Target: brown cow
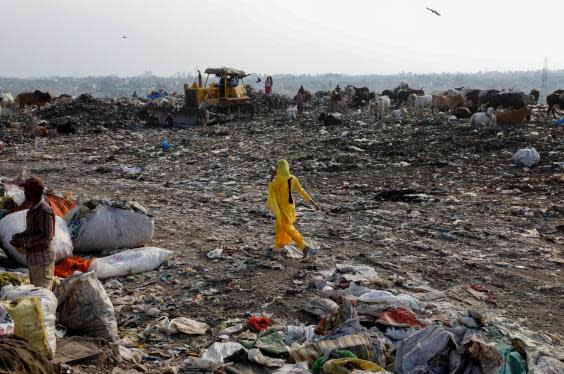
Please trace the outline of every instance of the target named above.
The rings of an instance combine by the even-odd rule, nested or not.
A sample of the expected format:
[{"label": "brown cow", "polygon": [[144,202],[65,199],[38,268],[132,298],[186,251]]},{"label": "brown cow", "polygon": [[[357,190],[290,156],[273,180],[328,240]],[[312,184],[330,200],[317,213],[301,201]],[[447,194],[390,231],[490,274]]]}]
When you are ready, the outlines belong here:
[{"label": "brown cow", "polygon": [[516,110],[508,110],[495,113],[497,125],[514,125],[524,123],[525,119],[530,120],[530,110],[525,106],[521,108]]},{"label": "brown cow", "polygon": [[466,107],[466,101],[464,97],[460,95],[433,95],[432,105],[433,109],[437,109],[441,111],[446,111],[448,110],[452,112],[455,108],[460,107]]},{"label": "brown cow", "polygon": [[44,93],[36,89],[33,93],[22,93],[17,96],[15,100],[19,105],[20,112],[27,106],[36,105],[38,109],[42,106],[51,101],[51,95],[47,92]]}]

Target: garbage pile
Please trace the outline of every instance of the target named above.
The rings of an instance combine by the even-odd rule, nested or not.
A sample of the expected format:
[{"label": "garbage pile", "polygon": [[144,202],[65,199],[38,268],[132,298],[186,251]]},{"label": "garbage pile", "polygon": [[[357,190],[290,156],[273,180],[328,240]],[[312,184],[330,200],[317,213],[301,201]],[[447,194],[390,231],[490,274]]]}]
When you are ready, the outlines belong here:
[{"label": "garbage pile", "polygon": [[249,86],[246,86],[247,94],[251,99],[255,107],[256,113],[264,113],[269,112],[275,110],[286,110],[289,106],[293,104],[293,100],[287,96],[277,94],[273,93],[268,95],[263,92],[259,90],[256,90]]},{"label": "garbage pile", "polygon": [[[317,318],[317,325],[282,325],[263,315],[250,316],[246,324],[239,320],[226,322],[230,327],[217,329],[218,341],[202,351],[200,357],[188,357],[183,364],[185,370],[222,370],[229,373],[249,372],[298,373],[322,373],[333,374],[362,372],[427,373],[556,373],[564,370],[564,348],[558,338],[531,332],[505,319],[473,309],[467,309],[460,303],[450,301],[446,294],[422,282],[407,281],[400,284],[392,284],[378,275],[374,268],[365,265],[337,264],[335,269],[319,272],[310,285],[320,293],[321,297],[313,297],[303,305],[303,309]],[[474,296],[487,292],[482,286],[474,285]]]}]

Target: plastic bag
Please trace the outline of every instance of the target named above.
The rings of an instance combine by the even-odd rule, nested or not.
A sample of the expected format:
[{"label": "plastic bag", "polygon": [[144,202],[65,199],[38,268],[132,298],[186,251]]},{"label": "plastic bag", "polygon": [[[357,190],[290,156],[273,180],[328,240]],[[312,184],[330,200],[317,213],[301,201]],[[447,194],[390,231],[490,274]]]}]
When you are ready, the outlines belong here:
[{"label": "plastic bag", "polygon": [[0,294],[1,303],[10,314],[14,322],[14,334],[27,340],[35,350],[49,359],[53,359],[56,349],[56,312],[58,303],[55,295],[47,289],[35,287],[32,285],[16,286],[18,287],[8,286],[3,287]]},{"label": "plastic bag", "polygon": [[142,247],[144,248],[129,249],[113,255],[101,258],[97,258],[92,261],[89,270],[94,270],[97,277],[101,279],[124,276],[150,271],[157,268],[169,257],[172,252],[161,248],[153,247]]},{"label": "plastic bag", "polygon": [[1,304],[0,307],[0,336],[6,335],[15,333],[14,332],[14,322],[7,310]]},{"label": "plastic bag", "polygon": [[[4,249],[8,252],[8,255],[16,260],[20,264],[26,266],[26,262],[25,255],[21,253],[15,248],[10,243],[14,234],[23,232],[26,228],[26,220],[27,210],[16,212],[6,216],[0,220],[0,235]],[[56,262],[60,261],[67,257],[71,256],[73,252],[73,244],[65,221],[59,217],[55,217],[55,233],[52,245],[55,254]]]},{"label": "plastic bag", "polygon": [[154,232],[154,222],[152,218],[144,214],[132,210],[124,209],[101,203],[92,211],[82,218],[80,208],[75,208],[68,214],[66,218],[70,228],[73,243],[76,252],[100,251],[106,249],[134,248],[143,246],[152,239]]},{"label": "plastic bag", "polygon": [[521,164],[527,167],[531,167],[539,163],[540,159],[540,155],[535,148],[527,148],[523,149],[519,149],[512,157],[512,160],[517,164]]},{"label": "plastic bag", "polygon": [[229,357],[234,353],[244,348],[241,344],[234,342],[229,342],[223,343],[219,342],[215,342],[202,354],[201,359],[205,360],[219,363],[223,363],[225,358]]},{"label": "plastic bag", "polygon": [[169,334],[183,333],[189,335],[204,335],[210,327],[206,323],[200,322],[183,317],[179,317],[171,320],[168,326],[168,330]]},{"label": "plastic bag", "polygon": [[108,340],[114,341],[118,339],[118,329],[113,306],[103,286],[93,272],[86,273],[73,276],[62,281],[60,285],[55,289],[55,294],[58,300],[59,304],[57,315],[59,322],[70,330],[75,331],[81,335],[104,338]]}]

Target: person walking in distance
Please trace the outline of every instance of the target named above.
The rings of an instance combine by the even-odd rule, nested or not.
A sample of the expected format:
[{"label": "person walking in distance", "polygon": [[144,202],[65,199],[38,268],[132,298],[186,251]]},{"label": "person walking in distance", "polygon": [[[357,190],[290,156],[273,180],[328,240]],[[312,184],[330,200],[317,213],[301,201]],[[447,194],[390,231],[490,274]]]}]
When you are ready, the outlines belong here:
[{"label": "person walking in distance", "polygon": [[290,174],[290,168],[287,160],[279,160],[277,164],[277,169],[273,170],[268,189],[268,195],[267,206],[274,216],[276,220],[275,225],[275,247],[279,249],[294,242],[298,248],[302,250],[304,258],[308,257],[310,248],[306,244],[302,236],[295,227],[296,215],[294,199],[292,193],[294,191],[298,192],[305,201],[310,203],[316,210],[320,209],[316,202],[310,196],[301,186],[298,180],[294,175]]}]

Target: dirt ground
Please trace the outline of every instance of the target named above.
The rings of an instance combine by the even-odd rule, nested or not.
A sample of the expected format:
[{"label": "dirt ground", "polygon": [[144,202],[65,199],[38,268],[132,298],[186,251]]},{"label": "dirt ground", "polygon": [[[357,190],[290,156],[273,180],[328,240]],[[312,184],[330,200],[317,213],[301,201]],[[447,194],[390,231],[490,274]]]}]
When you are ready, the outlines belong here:
[{"label": "dirt ground", "polygon": [[[537,120],[525,125],[479,133],[467,123],[448,124],[437,116],[417,116],[402,124],[367,124],[366,114],[352,111],[345,116],[342,125],[324,126],[313,109],[292,123],[286,121],[282,112],[258,115],[253,121],[172,131],[139,128],[96,131],[80,130],[79,134],[8,143],[0,157],[0,176],[16,177],[24,167],[44,179],[54,191],[72,191],[76,198],[105,197],[136,200],[148,208],[155,219],[155,237],[148,245],[174,250],[172,258],[157,271],[127,277],[107,288],[115,307],[121,335],[131,346],[142,347],[147,355],[143,363],[147,369],[179,365],[185,357],[211,344],[210,337],[164,336],[151,332],[160,317],[184,316],[216,326],[229,318],[243,318],[247,313],[268,312],[276,323],[316,322],[299,309],[317,292],[308,286],[315,270],[334,268],[336,263],[348,262],[373,266],[381,277],[397,284],[403,279],[419,279],[444,292],[459,285],[483,284],[495,293],[495,302],[482,305],[492,313],[505,316],[532,329],[564,335],[564,246],[564,185],[550,177],[563,172],[564,150],[563,127]],[[322,209],[317,213],[299,199],[297,227],[311,245],[321,250],[309,261],[273,256],[273,220],[266,209],[267,183],[271,168],[279,158],[289,159],[293,172]],[[518,148],[535,147],[542,157],[538,166],[529,169],[512,164],[511,156]],[[141,166],[141,174],[125,174],[113,169],[120,166]],[[223,257],[211,261],[205,254],[222,246]],[[160,144],[165,135],[173,141],[171,151],[163,152]],[[156,318],[145,313],[151,306],[160,310]],[[95,367],[86,365],[78,370],[92,371]]]}]

